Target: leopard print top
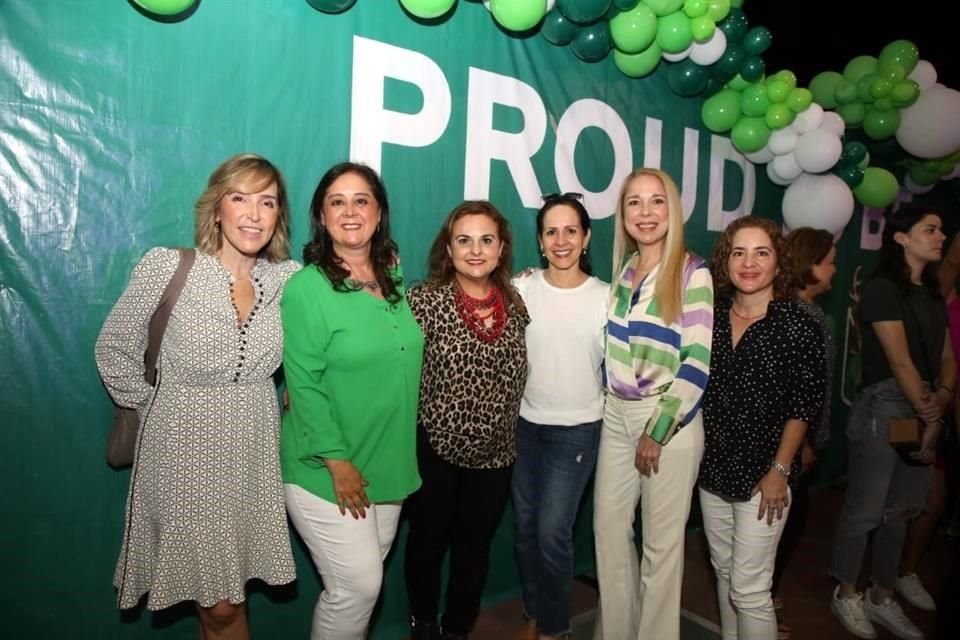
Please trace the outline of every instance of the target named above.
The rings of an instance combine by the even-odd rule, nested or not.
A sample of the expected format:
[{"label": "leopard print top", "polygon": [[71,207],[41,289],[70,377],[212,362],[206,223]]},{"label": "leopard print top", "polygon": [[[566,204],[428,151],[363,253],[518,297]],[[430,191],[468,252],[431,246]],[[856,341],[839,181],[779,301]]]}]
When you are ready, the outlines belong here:
[{"label": "leopard print top", "polygon": [[476,469],[502,468],[511,465],[516,459],[515,430],[527,373],[525,329],[530,320],[525,308],[508,307],[508,323],[498,339],[492,344],[483,343],[469,330],[459,316],[455,307],[453,284],[439,286],[423,285],[408,291],[409,305],[426,338],[419,408],[419,423],[425,428],[430,444],[441,458],[455,465]]}]

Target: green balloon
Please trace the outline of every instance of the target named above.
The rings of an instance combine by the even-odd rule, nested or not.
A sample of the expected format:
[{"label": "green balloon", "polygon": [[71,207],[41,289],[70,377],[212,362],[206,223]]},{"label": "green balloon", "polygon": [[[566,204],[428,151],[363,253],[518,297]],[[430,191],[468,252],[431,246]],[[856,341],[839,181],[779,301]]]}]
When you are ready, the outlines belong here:
[{"label": "green balloon", "polygon": [[[409,13],[418,18],[428,20],[438,18],[448,13],[456,3],[456,0],[400,0],[400,3]],[[509,28],[500,21],[497,17],[496,9],[493,7],[497,4],[512,4],[512,0],[505,3],[501,0],[491,0],[490,5],[490,9],[494,16],[505,28]],[[528,4],[522,0],[516,4]]]},{"label": "green balloon", "polygon": [[681,10],[684,4],[684,0],[644,0],[644,3],[659,17],[665,16]]},{"label": "green balloon", "polygon": [[768,97],[772,103],[780,103],[785,102],[791,90],[788,84],[781,80],[775,79],[774,80],[768,79],[766,83],[766,88]]},{"label": "green balloon", "polygon": [[696,95],[704,90],[710,77],[705,67],[699,65],[688,59],[670,65],[667,76],[668,84],[678,95],[687,97]]},{"label": "green balloon", "polygon": [[774,74],[773,79],[784,82],[791,90],[797,87],[797,79],[795,73],[787,69],[783,69]]},{"label": "green balloon", "polygon": [[894,85],[891,81],[883,77],[878,76],[871,82],[870,89],[870,94],[873,98],[875,100],[886,97],[890,94]]},{"label": "green balloon", "polygon": [[891,98],[885,97],[875,100],[873,104],[873,108],[882,111],[890,110],[896,108]]},{"label": "green balloon", "polygon": [[818,74],[812,78],[809,87],[813,100],[825,109],[833,109],[838,105],[834,93],[837,87],[843,80],[842,74],[834,71],[826,71]]},{"label": "green balloon", "polygon": [[864,171],[863,181],[853,191],[857,200],[865,206],[876,208],[884,208],[893,203],[899,190],[899,185],[893,174],[886,170],[878,167],[867,167]]},{"label": "green balloon", "polygon": [[871,159],[869,152],[868,151],[863,160],[862,160],[856,165],[862,169],[866,169],[870,165]]},{"label": "green balloon", "polygon": [[854,102],[857,98],[857,85],[845,79],[843,79],[836,87],[834,94],[836,101],[838,105],[843,105]]},{"label": "green balloon", "polygon": [[734,45],[728,44],[721,58],[713,65],[718,71],[731,74],[739,73],[745,57],[743,50],[738,46]]},{"label": "green balloon", "polygon": [[716,22],[720,22],[729,16],[732,12],[731,5],[732,5],[731,0],[708,0],[708,15]]},{"label": "green balloon", "polygon": [[744,13],[739,9],[731,9],[726,19],[721,20],[717,18],[711,13],[707,13],[717,22],[717,26],[724,32],[727,39],[728,46],[733,43],[739,43],[748,31],[748,22]]},{"label": "green balloon", "polygon": [[915,44],[907,40],[897,40],[885,46],[878,57],[878,61],[881,65],[892,64],[896,64],[902,67],[907,75],[912,72],[919,60],[919,52]]},{"label": "green balloon", "polygon": [[771,131],[762,118],[743,117],[736,124],[731,133],[731,139],[735,147],[742,153],[750,153],[758,151],[764,147],[769,139]]},{"label": "green balloon", "polygon": [[656,41],[664,53],[680,53],[689,47],[693,40],[690,21],[681,10],[658,19]]},{"label": "green balloon", "polygon": [[894,105],[898,108],[904,108],[913,104],[919,98],[919,87],[915,81],[907,79],[894,84],[890,93],[890,97]]},{"label": "green balloon", "polygon": [[846,166],[840,166],[832,172],[842,179],[851,189],[855,188],[862,183],[864,176],[864,169],[855,165],[850,165]]},{"label": "green balloon", "polygon": [[867,157],[868,153],[867,147],[862,143],[858,141],[852,141],[844,145],[838,164],[843,165],[856,166]]},{"label": "green balloon", "polygon": [[662,52],[657,44],[654,42],[645,50],[635,54],[626,54],[619,50],[615,49],[613,55],[615,64],[619,70],[629,77],[637,78],[645,76],[654,71],[662,59]]},{"label": "green balloon", "polygon": [[[517,32],[527,31],[534,28],[545,16],[546,3],[541,0],[490,0],[490,11],[497,23],[507,30]],[[456,0],[450,3],[451,8]],[[430,0],[432,1],[439,2],[439,0]]]},{"label": "green balloon", "polygon": [[642,0],[613,0],[612,6],[621,11],[627,11],[634,8]]},{"label": "green balloon", "polygon": [[731,7],[736,8],[741,8],[743,5],[744,0],[730,0],[730,3]]},{"label": "green balloon", "polygon": [[[562,14],[570,20],[582,25],[590,24],[602,18],[607,12],[611,5],[611,0],[557,0],[556,7]],[[542,3],[545,9],[545,2]]]},{"label": "green balloon", "polygon": [[928,186],[934,184],[941,178],[936,172],[932,172],[921,167],[915,167],[909,170],[909,176],[914,183],[921,186]]},{"label": "green balloon", "polygon": [[804,88],[794,88],[789,93],[786,102],[789,109],[795,113],[800,113],[804,111],[809,107],[813,100],[812,92],[808,89]]},{"label": "green balloon", "polygon": [[763,77],[765,70],[765,64],[762,58],[757,55],[747,55],[740,67],[740,75],[746,80],[752,82],[758,82]]},{"label": "green balloon", "polygon": [[877,74],[893,83],[898,82],[906,78],[907,74],[903,66],[894,62],[878,62]]},{"label": "green balloon", "polygon": [[707,0],[685,0],[683,7],[684,12],[690,19],[698,18],[707,15],[709,6]]},{"label": "green balloon", "polygon": [[745,79],[739,73],[727,83],[727,87],[738,91],[742,91],[753,84],[753,83]]},{"label": "green balloon", "polygon": [[901,119],[898,109],[880,110],[875,108],[867,109],[863,123],[864,132],[871,138],[875,140],[885,140],[893,136],[900,125]]},{"label": "green balloon", "polygon": [[853,102],[839,106],[835,111],[842,117],[848,128],[859,127],[863,122],[866,111],[865,105],[859,102]]},{"label": "green balloon", "polygon": [[764,117],[765,124],[772,130],[782,129],[792,123],[796,115],[784,102],[779,104],[771,104]]},{"label": "green balloon", "polygon": [[844,77],[851,82],[856,83],[865,75],[875,73],[877,68],[877,59],[871,56],[862,55],[854,58],[847,64],[843,72]]},{"label": "green balloon", "polygon": [[580,27],[570,45],[571,49],[577,57],[587,62],[597,62],[606,57],[610,50],[611,44],[608,22],[601,21],[592,25]]},{"label": "green balloon", "polygon": [[656,38],[658,20],[652,9],[645,4],[640,3],[631,10],[622,12],[609,21],[611,38],[615,47],[620,51],[627,54],[635,54],[646,50]]},{"label": "green balloon", "polygon": [[695,42],[704,43],[712,38],[716,30],[716,25],[712,18],[706,15],[699,17],[690,19],[691,31]]},{"label": "green balloon", "polygon": [[750,54],[759,55],[763,53],[770,47],[772,40],[772,35],[766,27],[758,26],[749,30],[744,37],[741,45],[746,52]]},{"label": "green balloon", "polygon": [[[148,12],[160,16],[173,16],[186,12],[197,0],[134,0],[138,5]],[[350,0],[347,5],[351,5],[356,0]]]},{"label": "green balloon", "polygon": [[734,127],[741,116],[741,94],[733,89],[723,89],[705,101],[701,109],[701,117],[708,129],[716,133],[725,133]]},{"label": "green balloon", "polygon": [[863,76],[857,81],[857,97],[859,101],[866,103],[872,103],[874,99],[871,94],[870,89],[874,80],[880,78],[875,74],[871,73]]},{"label": "green balloon", "polygon": [[741,92],[740,104],[743,114],[749,117],[764,117],[771,104],[767,94],[766,86],[760,83],[750,85]]}]

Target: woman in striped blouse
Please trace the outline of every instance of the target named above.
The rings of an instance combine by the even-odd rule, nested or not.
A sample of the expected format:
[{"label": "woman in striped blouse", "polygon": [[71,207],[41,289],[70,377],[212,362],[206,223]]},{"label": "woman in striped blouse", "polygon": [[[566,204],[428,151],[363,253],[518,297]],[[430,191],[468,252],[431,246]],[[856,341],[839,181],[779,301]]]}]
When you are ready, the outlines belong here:
[{"label": "woman in striped blouse", "polygon": [[[608,315],[605,362],[607,395],[596,477],[594,522],[601,607],[595,638],[606,640],[634,640],[638,638],[678,639],[684,530],[704,445],[703,427],[699,409],[709,372],[713,318],[713,293],[711,276],[703,259],[690,253],[684,245],[682,204],[676,185],[666,173],[655,169],[637,169],[627,177],[621,190],[615,217],[612,284]],[[641,495],[642,558],[638,558],[634,540],[635,509]]]}]

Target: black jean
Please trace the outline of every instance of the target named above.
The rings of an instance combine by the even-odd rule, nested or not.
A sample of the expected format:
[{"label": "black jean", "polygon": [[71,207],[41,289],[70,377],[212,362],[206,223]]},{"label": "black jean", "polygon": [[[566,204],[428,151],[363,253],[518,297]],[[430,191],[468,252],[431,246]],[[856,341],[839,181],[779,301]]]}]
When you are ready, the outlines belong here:
[{"label": "black jean", "polygon": [[457,634],[469,633],[477,618],[488,570],[490,545],[501,519],[510,489],[511,467],[492,469],[469,469],[452,464],[442,459],[429,444],[425,433],[421,427],[418,431],[417,453],[422,486],[404,505],[409,519],[409,529],[405,557],[405,577],[411,615],[419,621],[435,621],[438,615],[443,560],[448,548],[450,552],[449,575],[445,600],[445,608],[441,623],[445,631]]}]

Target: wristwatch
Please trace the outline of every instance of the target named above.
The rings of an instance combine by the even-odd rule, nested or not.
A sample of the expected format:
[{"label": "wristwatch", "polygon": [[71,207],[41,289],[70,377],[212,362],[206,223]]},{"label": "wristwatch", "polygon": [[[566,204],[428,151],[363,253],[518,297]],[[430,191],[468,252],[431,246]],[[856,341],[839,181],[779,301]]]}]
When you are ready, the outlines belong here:
[{"label": "wristwatch", "polygon": [[791,472],[790,468],[785,466],[778,462],[779,461],[774,460],[770,465],[771,469],[773,469],[777,471],[786,478],[789,478]]}]

